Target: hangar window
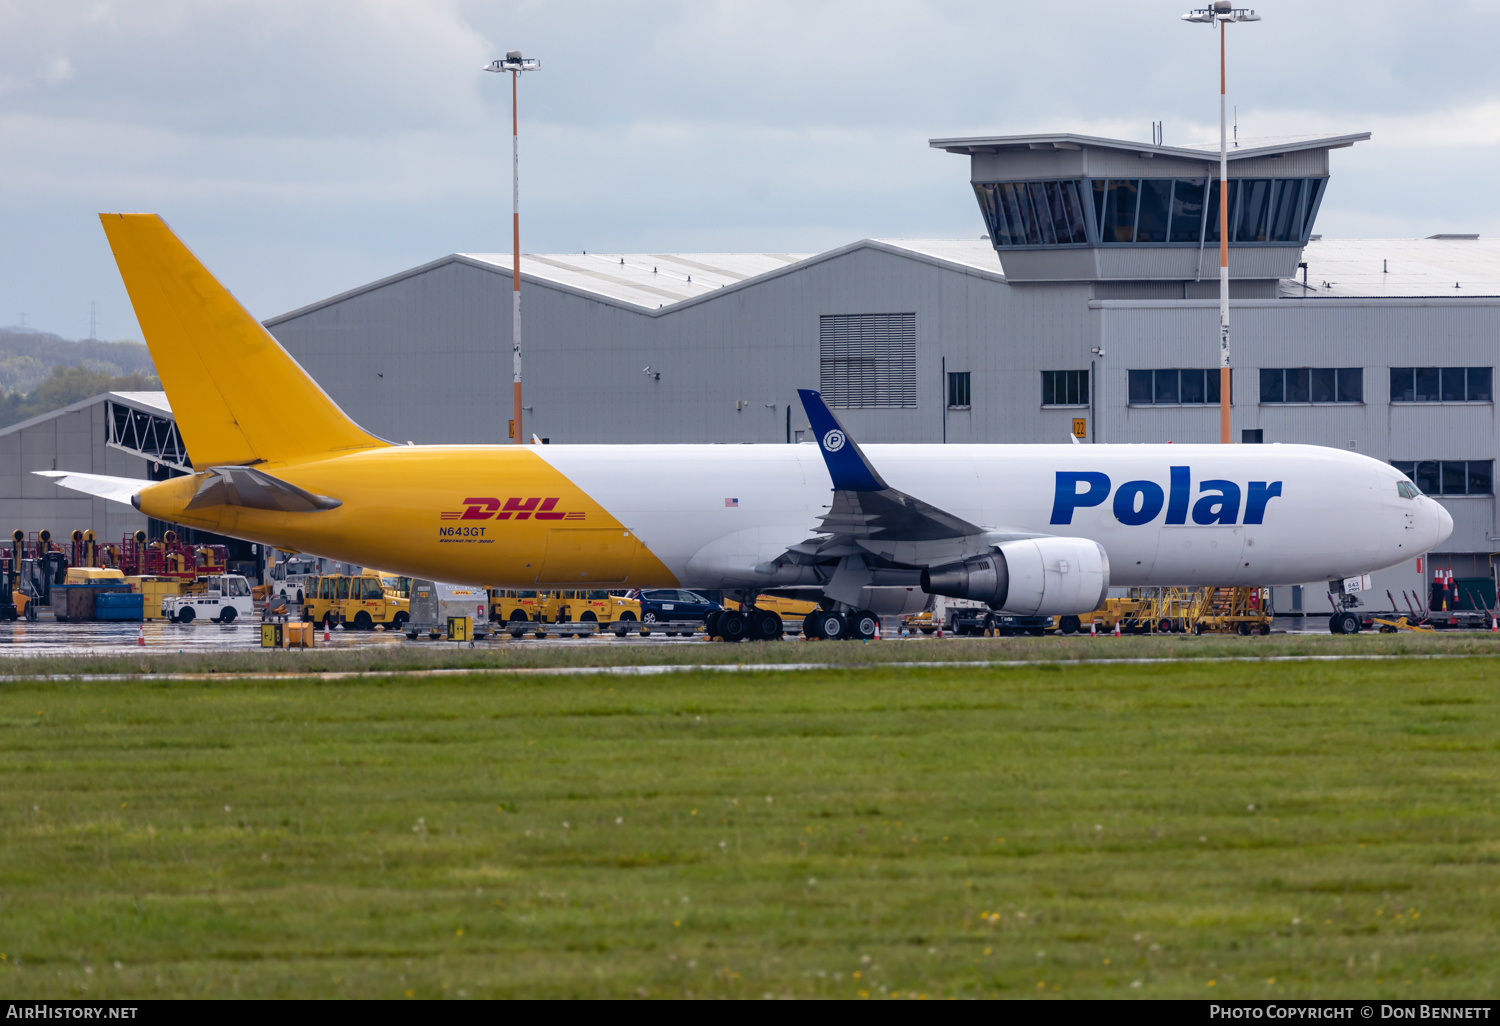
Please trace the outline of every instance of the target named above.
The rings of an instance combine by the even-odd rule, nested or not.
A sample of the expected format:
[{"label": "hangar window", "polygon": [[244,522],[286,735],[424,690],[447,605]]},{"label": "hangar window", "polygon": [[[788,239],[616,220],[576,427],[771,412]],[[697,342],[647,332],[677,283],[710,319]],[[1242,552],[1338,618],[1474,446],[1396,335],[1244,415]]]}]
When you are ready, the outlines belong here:
[{"label": "hangar window", "polygon": [[1087,406],[1089,402],[1089,370],[1073,370],[1071,371],[1042,371],[1042,406]]},{"label": "hangar window", "polygon": [[1465,461],[1391,461],[1391,465],[1412,480],[1421,491],[1429,495],[1457,496],[1462,495],[1493,495],[1493,460]]},{"label": "hangar window", "polygon": [[1260,403],[1265,404],[1288,404],[1363,403],[1363,385],[1362,368],[1262,368],[1260,372]]},{"label": "hangar window", "polygon": [[1154,405],[1195,405],[1216,404],[1220,402],[1220,376],[1217,369],[1153,369],[1128,371],[1128,403],[1133,406]]},{"label": "hangar window", "polygon": [[916,346],[915,313],[825,315],[820,317],[820,389],[826,401],[834,408],[911,408],[916,406]]},{"label": "hangar window", "polygon": [[971,372],[948,372],[947,377],[947,406],[951,409],[967,409],[971,407]]},{"label": "hangar window", "polygon": [[1458,402],[1493,402],[1491,367],[1407,368],[1391,368],[1390,375],[1391,384],[1390,399],[1392,403]]}]

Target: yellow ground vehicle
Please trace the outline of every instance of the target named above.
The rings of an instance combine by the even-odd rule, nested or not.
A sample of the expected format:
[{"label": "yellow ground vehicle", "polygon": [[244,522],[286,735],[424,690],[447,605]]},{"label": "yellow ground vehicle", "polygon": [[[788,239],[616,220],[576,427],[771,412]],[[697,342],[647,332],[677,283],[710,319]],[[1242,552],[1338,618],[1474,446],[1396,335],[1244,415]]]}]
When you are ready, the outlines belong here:
[{"label": "yellow ground vehicle", "polygon": [[544,612],[545,619],[551,622],[592,622],[607,623],[639,621],[641,606],[638,600],[612,594],[604,590],[564,590],[549,592]]},{"label": "yellow ground vehicle", "polygon": [[[775,612],[780,615],[785,622],[798,622],[819,608],[818,603],[814,601],[806,601],[780,596],[761,594],[755,598],[755,608]],[[737,601],[726,598],[723,603],[726,609],[740,609],[740,605]]]},{"label": "yellow ground vehicle", "polygon": [[620,622],[637,622],[640,618],[640,601],[603,590],[578,590],[532,591],[495,589],[490,591],[492,621],[502,623],[523,620],[552,623],[593,622],[604,624]]},{"label": "yellow ground vehicle", "polygon": [[498,624],[516,620],[537,621],[541,611],[545,604],[547,593],[533,590],[513,590],[491,589],[489,593],[491,604],[491,621]]},{"label": "yellow ground vehicle", "polygon": [[410,602],[387,592],[380,576],[368,571],[357,575],[326,575],[319,577],[306,598],[303,608],[303,620],[314,622],[345,623],[357,629],[369,630],[379,623],[397,630],[402,629],[410,618]]},{"label": "yellow ground vehicle", "polygon": [[374,575],[380,578],[383,587],[388,594],[397,598],[409,600],[411,595],[412,579],[391,572],[369,568],[362,568],[361,574],[366,575]]},{"label": "yellow ground vehicle", "polygon": [[68,568],[66,572],[66,584],[84,584],[94,582],[125,581],[124,573],[120,569],[74,566]]}]

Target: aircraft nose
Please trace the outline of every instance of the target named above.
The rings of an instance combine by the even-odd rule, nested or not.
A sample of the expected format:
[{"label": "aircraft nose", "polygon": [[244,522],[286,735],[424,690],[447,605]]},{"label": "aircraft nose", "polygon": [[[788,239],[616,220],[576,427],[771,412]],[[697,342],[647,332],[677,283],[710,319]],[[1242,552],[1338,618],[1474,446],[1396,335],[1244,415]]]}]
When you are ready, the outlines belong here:
[{"label": "aircraft nose", "polygon": [[1452,533],[1454,524],[1452,516],[1446,508],[1435,500],[1428,498],[1432,510],[1431,525],[1433,529],[1434,540],[1428,548],[1434,548],[1446,541]]}]

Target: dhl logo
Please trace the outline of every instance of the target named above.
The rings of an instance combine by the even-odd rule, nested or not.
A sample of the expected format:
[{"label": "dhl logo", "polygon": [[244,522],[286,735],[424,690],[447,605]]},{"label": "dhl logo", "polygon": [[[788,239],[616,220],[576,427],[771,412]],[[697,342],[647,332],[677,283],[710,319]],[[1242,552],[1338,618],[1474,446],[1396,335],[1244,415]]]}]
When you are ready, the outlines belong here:
[{"label": "dhl logo", "polygon": [[532,518],[539,520],[584,520],[585,512],[565,512],[554,509],[561,499],[555,497],[541,498],[508,498],[503,502],[496,497],[464,498],[465,509],[460,511],[440,511],[440,518],[446,520],[511,520],[526,520]]}]

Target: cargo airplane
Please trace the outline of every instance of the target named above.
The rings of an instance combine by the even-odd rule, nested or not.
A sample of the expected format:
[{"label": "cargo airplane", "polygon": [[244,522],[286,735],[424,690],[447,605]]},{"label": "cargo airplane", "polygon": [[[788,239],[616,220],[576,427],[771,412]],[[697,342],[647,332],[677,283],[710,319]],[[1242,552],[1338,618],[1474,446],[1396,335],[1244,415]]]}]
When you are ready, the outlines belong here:
[{"label": "cargo airplane", "polygon": [[382,440],[354,423],[154,214],[109,214],[100,216],[195,471],[157,484],[67,471],[40,472],[64,487],[131,504],[151,518],[426,579],[506,588],[675,587],[727,590],[746,599],[746,612],[722,615],[718,632],[729,638],[778,636],[780,617],[753,608],[756,594],[783,589],[819,596],[824,612],[809,620],[814,634],[868,637],[879,614],[919,609],[932,594],[975,599],[1016,614],[1083,615],[1099,607],[1111,585],[1264,585],[1340,579],[1412,559],[1442,543],[1453,527],[1448,513],[1393,467],[1357,453],[1306,445],[1006,445],[858,444],[815,391],[801,393],[817,444],[405,445]]}]

